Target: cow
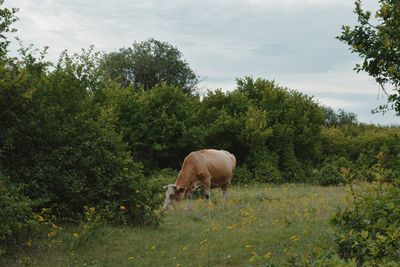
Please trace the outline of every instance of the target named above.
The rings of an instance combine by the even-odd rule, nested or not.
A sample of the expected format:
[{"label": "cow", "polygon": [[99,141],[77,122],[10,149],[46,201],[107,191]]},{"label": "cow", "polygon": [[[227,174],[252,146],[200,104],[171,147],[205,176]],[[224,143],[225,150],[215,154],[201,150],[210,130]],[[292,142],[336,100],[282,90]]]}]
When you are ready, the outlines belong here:
[{"label": "cow", "polygon": [[226,199],[227,189],[231,181],[236,164],[236,159],[234,155],[227,151],[223,150],[207,149],[192,152],[185,158],[175,183],[163,187],[166,189],[166,196],[164,205],[164,209],[171,208],[173,203],[181,200],[186,197],[190,197],[195,190],[199,187],[204,187],[205,196],[210,204],[210,189],[220,187],[222,190],[224,202]]}]

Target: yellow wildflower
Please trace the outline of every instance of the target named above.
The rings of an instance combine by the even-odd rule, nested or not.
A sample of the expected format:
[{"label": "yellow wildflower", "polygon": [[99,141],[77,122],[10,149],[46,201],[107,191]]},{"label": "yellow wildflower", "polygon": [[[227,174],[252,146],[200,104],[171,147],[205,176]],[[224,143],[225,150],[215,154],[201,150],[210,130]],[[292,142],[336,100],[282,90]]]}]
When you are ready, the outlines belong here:
[{"label": "yellow wildflower", "polygon": [[48,237],[52,238],[56,236],[57,233],[55,231],[51,231],[48,233]]},{"label": "yellow wildflower", "polygon": [[75,232],[74,234],[73,232],[73,237],[78,238],[79,236],[79,234]]},{"label": "yellow wildflower", "polygon": [[44,220],[44,219],[41,215],[37,214],[34,215],[35,220],[39,222],[43,222]]},{"label": "yellow wildflower", "polygon": [[203,245],[209,241],[206,239],[205,239],[199,243],[201,244],[199,245]]},{"label": "yellow wildflower", "polygon": [[269,252],[267,253],[263,256],[265,259],[268,259],[272,257],[272,253],[271,252]]},{"label": "yellow wildflower", "polygon": [[254,262],[255,262],[257,255],[253,255],[249,260],[249,262],[253,263]]}]

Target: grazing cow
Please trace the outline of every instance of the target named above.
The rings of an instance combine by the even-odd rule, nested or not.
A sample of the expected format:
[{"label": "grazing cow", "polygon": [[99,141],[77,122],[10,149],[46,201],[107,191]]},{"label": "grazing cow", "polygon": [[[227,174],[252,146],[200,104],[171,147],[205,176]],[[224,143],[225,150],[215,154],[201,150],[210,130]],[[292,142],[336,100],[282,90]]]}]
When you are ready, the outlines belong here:
[{"label": "grazing cow", "polygon": [[210,189],[218,187],[222,189],[224,201],[226,198],[226,192],[229,184],[230,184],[236,164],[236,159],[234,155],[224,150],[206,149],[190,153],[184,160],[182,167],[179,173],[175,184],[171,184],[164,187],[165,190],[167,188],[164,209],[170,208],[175,201],[179,201],[186,196],[190,197],[197,187],[203,187],[205,192],[205,197],[210,201]]}]

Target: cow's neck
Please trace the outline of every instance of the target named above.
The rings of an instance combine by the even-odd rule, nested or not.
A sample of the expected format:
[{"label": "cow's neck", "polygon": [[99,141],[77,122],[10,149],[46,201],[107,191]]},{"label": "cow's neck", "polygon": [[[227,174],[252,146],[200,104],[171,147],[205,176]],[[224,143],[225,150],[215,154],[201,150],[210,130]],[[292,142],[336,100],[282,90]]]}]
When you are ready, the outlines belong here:
[{"label": "cow's neck", "polygon": [[176,184],[177,188],[183,188],[186,190],[189,188],[192,182],[192,176],[190,172],[183,170],[181,170],[179,174],[175,184]]}]

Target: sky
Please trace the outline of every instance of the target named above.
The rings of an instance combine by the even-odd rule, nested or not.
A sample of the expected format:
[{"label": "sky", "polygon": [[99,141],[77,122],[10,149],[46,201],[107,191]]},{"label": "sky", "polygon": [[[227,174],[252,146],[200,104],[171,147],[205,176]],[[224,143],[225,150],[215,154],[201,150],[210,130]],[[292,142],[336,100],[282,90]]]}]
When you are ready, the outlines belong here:
[{"label": "sky", "polygon": [[[168,0],[98,0],[94,1],[80,0],[5,0],[6,5],[20,8],[18,15],[20,19],[15,25],[18,30],[17,36],[26,44],[32,43],[37,47],[50,46],[48,58],[54,62],[65,48],[71,52],[77,52],[93,44],[97,50],[110,52],[150,38],[168,42],[178,48],[192,68],[202,78],[199,86],[201,93],[219,88],[225,91],[235,90],[235,79],[246,76],[259,77],[275,81],[279,85],[313,96],[315,100],[324,105],[356,113],[359,121],[369,123],[384,124],[398,124],[400,120],[393,112],[383,114],[371,114],[371,110],[387,101],[375,81],[364,73],[357,74],[352,67],[361,60],[355,55],[350,53],[347,46],[334,38],[340,34],[342,25],[355,25],[354,0],[206,0],[198,1]],[[363,0],[364,7],[374,11],[378,6],[378,0]],[[10,49],[16,50],[17,46],[14,41]]]}]

